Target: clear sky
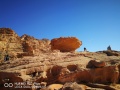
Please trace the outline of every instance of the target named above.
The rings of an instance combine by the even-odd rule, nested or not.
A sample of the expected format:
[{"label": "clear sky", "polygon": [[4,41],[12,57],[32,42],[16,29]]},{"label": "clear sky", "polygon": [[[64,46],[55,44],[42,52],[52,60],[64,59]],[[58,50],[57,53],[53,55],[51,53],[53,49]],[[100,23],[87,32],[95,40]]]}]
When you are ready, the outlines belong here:
[{"label": "clear sky", "polygon": [[52,40],[50,39],[57,38],[63,36],[65,37],[70,36],[74,36],[81,40],[83,42],[82,46],[77,50],[82,52],[84,47],[86,47],[89,51],[93,51],[106,50],[107,46],[111,45],[112,49],[120,51],[120,0],[0,0],[0,27],[7,27],[12,29],[20,36],[24,34],[27,34],[39,39],[46,38]]}]

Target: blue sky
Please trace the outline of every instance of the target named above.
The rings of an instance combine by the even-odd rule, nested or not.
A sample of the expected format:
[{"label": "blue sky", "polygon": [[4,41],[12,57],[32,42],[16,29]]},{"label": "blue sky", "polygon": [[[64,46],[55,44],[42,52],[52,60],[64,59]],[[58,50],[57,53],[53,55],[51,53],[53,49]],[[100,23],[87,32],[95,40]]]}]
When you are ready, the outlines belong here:
[{"label": "blue sky", "polygon": [[81,40],[83,42],[82,46],[77,50],[82,52],[84,47],[86,47],[89,51],[93,51],[106,50],[107,46],[111,45],[112,49],[120,51],[120,0],[0,0],[0,27],[7,27],[12,29],[20,36],[24,34],[27,34],[39,39],[46,38],[52,40],[50,39],[57,38],[63,36],[65,37],[70,36],[74,36]]}]

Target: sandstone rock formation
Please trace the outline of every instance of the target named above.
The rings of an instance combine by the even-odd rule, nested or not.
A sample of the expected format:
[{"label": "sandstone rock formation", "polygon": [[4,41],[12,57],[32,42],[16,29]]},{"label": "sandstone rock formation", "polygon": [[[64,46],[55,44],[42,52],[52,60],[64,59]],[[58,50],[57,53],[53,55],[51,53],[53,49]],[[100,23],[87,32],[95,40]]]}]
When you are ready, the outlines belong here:
[{"label": "sandstone rock formation", "polygon": [[[58,39],[54,40],[51,40],[51,46],[50,45],[50,41],[46,39],[39,40],[32,37],[28,35],[24,35],[20,38],[13,30],[6,28],[1,28],[0,31],[0,46],[1,54],[0,52],[1,57],[5,53],[12,54],[9,56],[14,57],[17,53],[17,57],[20,57],[25,56],[22,58],[15,58],[8,61],[4,61],[0,58],[3,62],[0,62],[0,89],[3,90],[18,90],[18,88],[10,87],[12,88],[5,88],[4,85],[6,83],[21,82],[28,83],[26,82],[31,82],[32,83],[29,88],[19,88],[19,90],[37,90],[60,89],[64,90],[68,89],[77,90],[84,90],[86,89],[91,90],[95,89],[96,90],[119,90],[120,88],[120,52],[111,50],[111,51],[88,52],[68,52],[77,49],[77,46],[80,46],[82,43],[78,40],[71,38],[72,39],[68,38],[67,39],[61,38],[59,43]],[[39,87],[35,88],[31,86],[38,86],[33,83],[34,82],[41,86],[45,87],[46,88]],[[51,51],[51,48],[52,47],[54,51]],[[54,48],[53,41],[55,45],[55,47]],[[61,47],[60,48],[61,43],[63,43]],[[71,44],[72,45],[68,46],[67,45]],[[73,44],[74,42],[75,40],[75,44]],[[58,50],[54,50],[55,49],[59,49]],[[77,83],[72,83],[75,82]]]},{"label": "sandstone rock formation", "polygon": [[12,30],[8,28],[0,28],[0,47],[1,59],[5,58],[3,56],[7,54],[9,54],[9,55],[14,57],[16,54],[16,52],[21,52],[19,53],[23,52],[22,46],[21,43],[22,43],[20,37]]},{"label": "sandstone rock formation", "polygon": [[40,39],[35,39],[34,37],[27,35],[26,34],[20,37],[11,29],[9,28],[0,28],[0,59],[4,60],[2,59],[4,59],[4,55],[8,54],[12,59],[17,57],[20,58],[18,57],[29,56],[38,55],[42,52],[43,54],[43,52],[47,52],[51,50],[50,48],[51,48],[49,44],[50,44],[50,40],[46,39],[38,40]]},{"label": "sandstone rock formation", "polygon": [[75,37],[59,37],[61,38],[56,38],[51,40],[51,49],[54,50],[59,50],[63,52],[65,52],[74,51],[82,45],[82,42]]},{"label": "sandstone rock formation", "polygon": [[63,86],[62,84],[52,84],[48,86],[45,88],[40,90],[61,90]]},{"label": "sandstone rock formation", "polygon": [[107,56],[119,56],[120,55],[117,51],[111,50],[106,50],[108,51],[104,51],[102,52],[107,54]]},{"label": "sandstone rock formation", "polygon": [[43,40],[35,39],[35,38],[25,34],[22,36],[21,37],[23,49],[24,52],[27,52],[31,55],[39,55],[40,52],[48,52],[50,49],[50,44],[49,46],[50,42],[48,39],[41,39]]},{"label": "sandstone rock formation", "polygon": [[[94,83],[106,84],[107,83],[114,83],[119,84],[120,74],[119,75],[120,69],[120,56],[112,56],[110,57],[103,53],[99,53],[87,52],[75,52],[77,53],[71,52],[50,52],[46,53],[41,53],[40,56],[29,57],[25,57],[14,60],[10,60],[9,62],[5,62],[0,65],[0,74],[4,72],[7,74],[8,71],[16,76],[9,76],[15,78],[19,78],[23,81],[26,82],[26,80],[32,82],[40,83],[40,85],[43,85],[45,82],[46,87],[50,87],[49,86],[52,88],[55,87],[55,84],[61,84],[62,82],[63,86],[66,82],[76,82],[80,84],[85,83],[87,85],[88,83],[92,83],[94,85],[90,85],[88,86],[95,87],[100,87],[104,89],[109,88],[111,87],[107,86],[95,86]],[[100,62],[95,62],[95,64],[98,67],[94,66],[94,68],[86,68],[86,67],[91,60],[91,59],[96,61],[100,60]],[[0,76],[2,78],[0,84],[3,85],[2,83],[2,79],[7,79],[6,77]],[[101,64],[101,62],[105,62],[106,64],[105,66]],[[83,88],[85,86],[81,87],[81,84],[79,88]],[[71,86],[70,84],[69,88]],[[43,87],[41,90],[43,89],[44,90]],[[48,88],[44,89],[47,90],[47,89]]]},{"label": "sandstone rock formation", "polygon": [[110,82],[113,83],[117,83],[119,78],[119,72],[120,71],[116,70],[116,66],[109,66],[107,67],[101,68],[87,69],[86,69],[82,71],[78,71],[73,73],[74,72],[67,73],[60,75],[58,79],[60,81],[58,82],[64,83],[69,81],[74,82],[77,80],[77,81],[83,83],[81,82],[86,82],[86,83],[90,82],[95,83],[106,83]]},{"label": "sandstone rock formation", "polygon": [[103,61],[96,60],[93,60],[89,61],[89,62],[87,66],[87,68],[101,68],[106,66],[106,63]]},{"label": "sandstone rock formation", "polygon": [[[16,87],[19,85],[16,85],[20,82],[23,82],[22,78],[21,78],[15,75],[17,74],[14,73],[0,72],[0,89],[3,90],[18,90],[16,89],[21,90],[32,90],[29,88],[22,88]],[[7,87],[7,83],[10,84],[10,87]]]},{"label": "sandstone rock formation", "polygon": [[84,85],[80,85],[75,82],[74,83],[70,82],[67,83],[66,82],[62,88],[62,90],[86,90],[87,88],[88,87]]}]

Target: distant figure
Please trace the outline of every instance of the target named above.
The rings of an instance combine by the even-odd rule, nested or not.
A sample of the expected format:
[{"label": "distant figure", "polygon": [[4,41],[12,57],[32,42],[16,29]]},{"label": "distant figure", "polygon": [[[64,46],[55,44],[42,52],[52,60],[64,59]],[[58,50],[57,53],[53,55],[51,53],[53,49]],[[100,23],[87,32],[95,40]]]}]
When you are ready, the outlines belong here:
[{"label": "distant figure", "polygon": [[9,55],[5,55],[4,60],[5,61],[9,61]]},{"label": "distant figure", "polygon": [[111,50],[110,44],[107,48],[107,50]]},{"label": "distant figure", "polygon": [[88,51],[87,50],[84,46],[84,51]]}]

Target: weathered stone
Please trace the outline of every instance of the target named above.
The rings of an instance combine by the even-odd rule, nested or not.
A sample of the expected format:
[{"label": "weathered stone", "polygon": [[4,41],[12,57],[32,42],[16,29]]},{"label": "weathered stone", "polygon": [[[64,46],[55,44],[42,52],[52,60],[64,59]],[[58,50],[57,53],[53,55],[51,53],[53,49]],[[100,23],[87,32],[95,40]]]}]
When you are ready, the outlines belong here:
[{"label": "weathered stone", "polygon": [[82,42],[75,37],[62,37],[58,38],[52,39],[50,45],[51,43],[51,49],[54,50],[60,50],[62,52],[67,52],[74,51],[82,45]]},{"label": "weathered stone", "polygon": [[[0,88],[1,90],[15,90],[18,89],[16,86],[17,86],[15,83],[20,83],[21,82],[23,83],[23,79],[17,76],[14,73],[0,72]],[[6,87],[4,86],[5,83],[11,83],[11,87]],[[19,90],[32,90],[30,88],[19,88]],[[13,86],[12,85],[13,85]],[[15,88],[16,87],[16,88]]]},{"label": "weathered stone", "polygon": [[[119,75],[120,69],[120,52],[118,51],[109,50],[105,52],[106,51],[92,52],[73,52],[71,51],[76,49],[71,47],[79,46],[81,42],[78,39],[78,43],[76,45],[77,40],[75,41],[74,39],[71,41],[72,38],[66,38],[68,39],[61,38],[60,44],[60,46],[62,42],[64,42],[63,46],[60,47],[57,51],[54,47],[52,52],[51,53],[50,45],[50,41],[46,39],[41,40],[35,39],[35,38],[28,35],[23,35],[21,38],[12,30],[4,28],[5,30],[1,29],[0,34],[0,60],[1,58],[0,65],[0,88],[1,90],[5,90],[10,89],[8,88],[3,88],[4,84],[2,83],[7,82],[18,82],[22,81],[26,82],[35,82],[42,85],[43,86],[49,87],[49,89],[61,89],[55,84],[60,84],[60,83],[64,84],[67,82],[72,82],[85,83],[86,85],[89,83],[96,84],[92,86],[90,87],[102,88],[107,89],[112,87],[105,86],[101,86],[99,85],[95,86],[98,82],[100,85],[100,83],[104,84],[113,83],[112,85],[118,84],[120,79],[120,73]],[[9,55],[11,59],[8,61],[4,62],[2,57],[4,57],[5,53],[8,53],[4,50],[7,50]],[[72,85],[75,87],[73,88],[72,88],[68,85],[69,88],[66,90],[71,89],[77,89],[77,85]],[[80,86],[78,90],[82,89],[83,90],[84,90],[84,86],[83,85],[83,89],[82,88],[80,84],[79,83]],[[35,88],[25,88],[25,89],[30,89],[35,90]],[[56,41],[54,43],[59,46],[58,43],[60,42],[55,43]],[[10,88],[11,89],[9,90],[15,90],[14,88]],[[42,90],[43,89],[37,88],[38,90]],[[12,57],[16,57],[14,59],[14,61]],[[24,88],[23,88],[19,90],[24,90]],[[66,46],[68,45],[67,44],[72,46]],[[115,89],[119,90],[119,88]],[[85,67],[88,66],[88,68]],[[74,43],[75,45],[72,44]],[[62,51],[64,52],[59,52]],[[53,88],[56,87],[58,88]]]},{"label": "weathered stone", "polygon": [[7,54],[11,56],[12,56],[16,55],[13,53],[18,52],[23,52],[22,48],[21,41],[20,37],[12,30],[8,28],[0,28],[0,52],[3,52],[1,53],[2,55],[2,59],[4,59],[4,57],[3,56]]},{"label": "weathered stone", "polygon": [[50,51],[50,44],[49,46],[50,42],[48,39],[44,39],[40,40],[33,37],[25,34],[26,35],[21,36],[22,43],[23,49],[24,52],[28,52],[30,56],[31,55],[38,55],[42,52],[46,52]]},{"label": "weathered stone", "polygon": [[0,34],[14,34],[14,31],[9,28],[0,28]]},{"label": "weathered stone", "polygon": [[77,65],[68,65],[67,68],[69,71],[76,71],[77,69]]},{"label": "weathered stone", "polygon": [[101,68],[106,66],[106,63],[103,61],[96,60],[92,60],[88,62],[87,68]]},{"label": "weathered stone", "polygon": [[101,68],[87,69],[80,71],[72,73],[69,73],[65,74],[65,73],[59,76],[58,80],[63,83],[70,81],[87,82],[86,83],[90,82],[97,83],[106,83],[110,82],[113,83],[117,83],[118,81],[119,75],[119,71],[117,66],[109,66]]},{"label": "weathered stone", "polygon": [[48,90],[60,90],[61,89],[63,85],[61,84],[52,84],[48,86],[47,89]]},{"label": "weathered stone", "polygon": [[58,76],[59,75],[62,68],[63,67],[59,66],[56,65],[51,68],[51,73],[53,77]]},{"label": "weathered stone", "polygon": [[62,90],[86,90],[87,87],[84,85],[85,86],[77,84],[76,82],[72,83],[73,82],[67,82],[69,83],[65,83],[63,86]]},{"label": "weathered stone", "polygon": [[102,52],[108,55],[106,56],[120,56],[120,53],[116,52],[118,51],[110,50],[106,50],[108,51],[104,51]]},{"label": "weathered stone", "polygon": [[116,90],[116,88],[111,86],[112,85],[107,85],[94,83],[87,83],[87,86],[92,87],[94,88],[92,89],[92,88],[87,90],[93,90],[93,89],[96,90]]},{"label": "weathered stone", "polygon": [[26,35],[26,34],[20,37],[11,29],[9,28],[0,28],[0,55],[3,57],[0,57],[0,59],[4,60],[2,59],[4,59],[4,55],[8,54],[10,57],[10,59],[16,58],[20,58],[24,56],[29,56],[38,55],[42,52],[43,54],[43,52],[47,52],[51,50],[50,47],[50,40],[46,39],[44,39],[40,40],[28,35]]}]

